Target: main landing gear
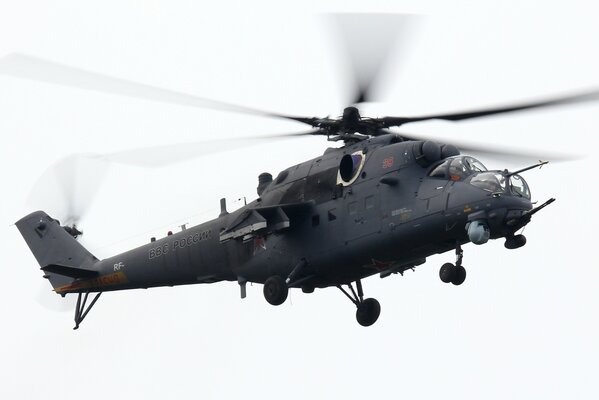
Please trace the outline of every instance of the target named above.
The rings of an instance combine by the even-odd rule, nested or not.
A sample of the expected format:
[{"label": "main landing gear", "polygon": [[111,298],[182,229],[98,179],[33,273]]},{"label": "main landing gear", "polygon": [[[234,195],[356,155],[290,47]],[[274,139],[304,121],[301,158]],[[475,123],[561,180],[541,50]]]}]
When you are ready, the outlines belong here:
[{"label": "main landing gear", "polygon": [[440,269],[439,274],[441,280],[445,283],[451,283],[457,286],[462,284],[466,278],[466,271],[462,264],[463,255],[463,251],[459,242],[457,242],[456,247],[456,264],[449,263],[445,263]]},{"label": "main landing gear", "polygon": [[[363,326],[370,326],[376,322],[380,314],[381,309],[380,304],[376,299],[372,298],[364,299],[363,289],[360,280],[356,280],[357,293],[351,283],[348,284],[349,292],[340,285],[336,285],[352,302],[356,307],[356,318],[359,324]],[[264,296],[267,302],[276,306],[283,304],[287,298],[289,289],[288,284],[282,276],[271,276],[264,282],[263,291]],[[305,289],[304,292],[310,292],[314,289],[310,287]]]},{"label": "main landing gear", "polygon": [[[301,258],[297,263],[286,279],[276,275],[269,277],[264,283],[263,294],[268,303],[276,306],[284,303],[288,296],[288,290],[290,282],[298,282],[293,279],[301,274],[308,264],[307,260],[305,258]],[[306,290],[302,287],[303,292],[309,293],[315,289],[306,287]]]},{"label": "main landing gear", "polygon": [[279,276],[275,275],[270,277],[265,281],[263,289],[263,293],[266,300],[269,303],[276,306],[284,303],[288,296],[288,288],[287,284],[283,278]]},{"label": "main landing gear", "polygon": [[371,326],[376,322],[380,314],[381,309],[380,304],[376,299],[372,298],[363,299],[364,295],[360,279],[356,281],[357,295],[351,283],[347,285],[351,292],[351,296],[341,285],[336,286],[357,306],[356,314],[356,318],[359,324],[363,326]]}]

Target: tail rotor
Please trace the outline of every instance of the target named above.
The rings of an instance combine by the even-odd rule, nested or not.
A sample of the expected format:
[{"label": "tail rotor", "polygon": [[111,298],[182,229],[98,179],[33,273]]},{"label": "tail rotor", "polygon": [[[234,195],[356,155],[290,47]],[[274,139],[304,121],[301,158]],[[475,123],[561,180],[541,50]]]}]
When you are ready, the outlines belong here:
[{"label": "tail rotor", "polygon": [[83,233],[80,224],[89,208],[93,203],[94,199],[109,168],[109,164],[100,156],[92,154],[74,154],[61,159],[49,167],[40,177],[35,184],[30,194],[27,202],[30,209],[43,209],[60,221],[61,225],[74,238],[79,239]]}]

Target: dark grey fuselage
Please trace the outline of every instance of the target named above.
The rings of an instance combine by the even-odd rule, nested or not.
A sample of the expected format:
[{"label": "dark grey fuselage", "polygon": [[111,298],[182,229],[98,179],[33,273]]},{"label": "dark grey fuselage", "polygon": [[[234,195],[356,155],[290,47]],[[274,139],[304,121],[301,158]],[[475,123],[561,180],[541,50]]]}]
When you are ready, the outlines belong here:
[{"label": "dark grey fuselage", "polygon": [[[272,275],[287,277],[301,259],[307,264],[289,286],[313,288],[347,283],[378,273],[401,272],[423,262],[427,256],[456,248],[456,242],[465,243],[468,239],[465,228],[471,214],[484,213],[494,238],[507,235],[505,220],[508,212],[523,212],[532,208],[529,200],[509,195],[498,196],[463,182],[429,177],[428,172],[433,164],[418,162],[423,142],[415,141],[395,142],[395,136],[389,135],[367,140],[338,149],[330,149],[322,156],[287,169],[263,188],[259,199],[234,212],[165,237],[137,248],[95,263],[93,267],[103,278],[77,279],[74,284],[65,285],[58,292],[102,291],[215,282],[224,280],[262,282]],[[340,163],[344,155],[363,152],[364,160],[353,182],[339,184]],[[277,225],[271,216],[275,211],[287,217],[287,224]],[[265,220],[263,224],[252,225],[252,215]]]}]

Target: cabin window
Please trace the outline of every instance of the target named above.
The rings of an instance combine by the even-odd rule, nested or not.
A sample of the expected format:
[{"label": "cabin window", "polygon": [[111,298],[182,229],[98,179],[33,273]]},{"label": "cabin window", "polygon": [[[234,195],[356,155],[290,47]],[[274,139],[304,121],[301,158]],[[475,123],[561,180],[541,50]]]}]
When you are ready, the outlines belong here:
[{"label": "cabin window", "polygon": [[370,209],[374,208],[374,196],[367,196],[365,199],[365,209]]},{"label": "cabin window", "polygon": [[348,211],[349,215],[353,215],[357,213],[357,204],[356,202],[352,202],[348,204]]},{"label": "cabin window", "polygon": [[314,227],[319,225],[320,221],[319,215],[313,215],[312,218],[312,226]]}]

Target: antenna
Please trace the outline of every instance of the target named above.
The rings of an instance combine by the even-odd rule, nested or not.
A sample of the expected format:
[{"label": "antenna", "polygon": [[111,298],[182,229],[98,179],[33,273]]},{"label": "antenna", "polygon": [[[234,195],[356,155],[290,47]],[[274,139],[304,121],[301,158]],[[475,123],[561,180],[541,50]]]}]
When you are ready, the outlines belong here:
[{"label": "antenna", "polygon": [[229,214],[226,208],[226,198],[221,198],[220,201],[220,206],[221,210],[219,216],[220,217],[224,216]]}]

